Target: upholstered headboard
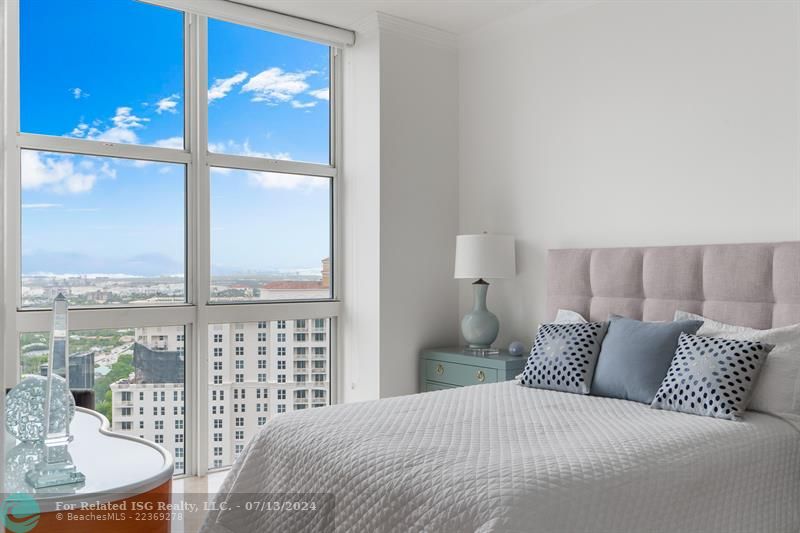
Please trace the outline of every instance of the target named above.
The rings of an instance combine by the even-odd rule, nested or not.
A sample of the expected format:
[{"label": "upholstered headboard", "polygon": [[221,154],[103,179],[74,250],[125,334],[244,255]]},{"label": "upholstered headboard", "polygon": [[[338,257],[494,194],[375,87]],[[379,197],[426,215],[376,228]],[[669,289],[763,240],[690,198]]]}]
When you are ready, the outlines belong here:
[{"label": "upholstered headboard", "polygon": [[605,320],[610,313],[646,320],[671,320],[676,309],[697,313],[723,322],[763,329],[800,322],[800,242],[661,247],[551,250],[548,256],[548,318],[553,319],[558,308],[571,309],[593,320]]}]

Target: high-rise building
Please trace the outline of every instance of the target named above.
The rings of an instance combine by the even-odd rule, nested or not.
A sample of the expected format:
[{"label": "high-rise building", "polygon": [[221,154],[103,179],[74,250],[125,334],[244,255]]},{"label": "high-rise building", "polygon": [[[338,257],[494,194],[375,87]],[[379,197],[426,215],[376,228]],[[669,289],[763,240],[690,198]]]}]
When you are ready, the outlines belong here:
[{"label": "high-rise building", "polygon": [[[248,440],[273,417],[291,411],[328,405],[330,378],[329,359],[330,331],[328,318],[210,325],[208,333],[208,408],[210,442],[208,452],[208,464],[211,469],[230,465]],[[129,378],[112,384],[113,430],[138,436],[158,443],[174,453],[177,473],[184,468],[185,418],[183,379],[184,373],[184,327],[179,327],[137,328],[134,350],[134,372]]]}]

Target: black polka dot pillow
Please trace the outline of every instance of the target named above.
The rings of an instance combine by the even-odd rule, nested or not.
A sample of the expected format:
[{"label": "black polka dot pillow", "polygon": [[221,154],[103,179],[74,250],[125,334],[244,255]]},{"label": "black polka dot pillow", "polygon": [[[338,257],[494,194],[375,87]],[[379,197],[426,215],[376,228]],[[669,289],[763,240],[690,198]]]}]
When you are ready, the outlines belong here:
[{"label": "black polka dot pillow", "polygon": [[522,385],[538,388],[583,394],[589,393],[602,342],[608,327],[608,323],[576,323],[574,324],[545,324],[540,327],[521,379]]},{"label": "black polka dot pillow", "polygon": [[765,343],[698,336],[681,333],[678,346],[668,372],[653,400],[651,407],[725,419],[736,420],[743,415],[749,403],[751,394],[762,366],[773,346]]}]

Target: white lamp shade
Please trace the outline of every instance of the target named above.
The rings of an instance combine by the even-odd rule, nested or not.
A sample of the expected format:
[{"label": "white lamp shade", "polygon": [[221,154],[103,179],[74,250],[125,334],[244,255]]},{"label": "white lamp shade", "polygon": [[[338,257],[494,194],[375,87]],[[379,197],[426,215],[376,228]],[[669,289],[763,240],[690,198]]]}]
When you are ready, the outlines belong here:
[{"label": "white lamp shade", "polygon": [[455,272],[453,277],[474,279],[483,278],[510,278],[515,276],[516,271],[514,237],[506,235],[478,234],[474,235],[458,235],[456,243]]}]

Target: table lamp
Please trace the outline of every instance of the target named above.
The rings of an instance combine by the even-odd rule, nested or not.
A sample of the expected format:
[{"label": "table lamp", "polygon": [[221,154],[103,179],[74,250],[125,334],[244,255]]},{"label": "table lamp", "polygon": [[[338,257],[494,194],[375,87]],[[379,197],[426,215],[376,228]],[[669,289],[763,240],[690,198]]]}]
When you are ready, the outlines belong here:
[{"label": "table lamp", "polygon": [[499,319],[487,309],[486,300],[489,284],[484,278],[513,278],[516,272],[514,238],[510,236],[483,233],[474,235],[457,235],[454,279],[477,279],[473,284],[474,301],[472,310],[463,317],[461,324],[462,334],[468,345],[467,350],[485,355],[499,352],[490,346],[496,340],[499,330]]}]

